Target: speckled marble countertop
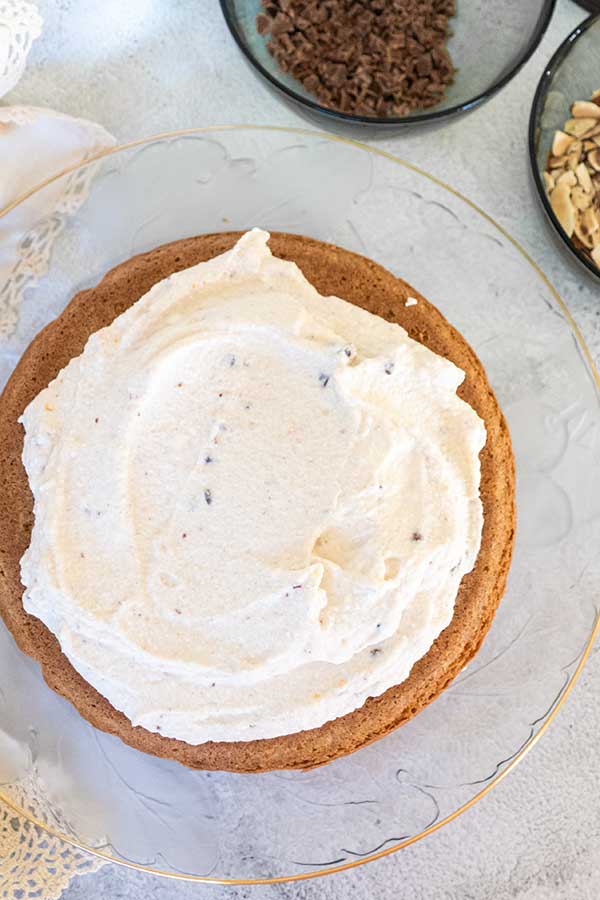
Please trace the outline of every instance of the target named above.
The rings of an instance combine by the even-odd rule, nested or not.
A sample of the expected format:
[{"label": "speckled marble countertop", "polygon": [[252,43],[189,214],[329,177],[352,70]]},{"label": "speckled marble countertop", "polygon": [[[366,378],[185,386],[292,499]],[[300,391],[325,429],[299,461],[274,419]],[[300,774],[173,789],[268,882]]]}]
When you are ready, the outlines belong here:
[{"label": "speckled marble countertop", "polygon": [[[150,877],[109,865],[96,874],[75,880],[64,896],[66,900],[85,898],[233,898],[295,898],[299,900],[355,900],[403,898],[426,900],[596,900],[600,892],[600,769],[598,762],[600,707],[597,701],[600,654],[596,648],[575,690],[544,738],[518,768],[476,807],[438,833],[392,857],[340,875],[301,884],[237,889],[187,885]],[[45,22],[44,34],[34,45],[26,75],[5,101],[46,106],[99,121],[122,141],[176,128],[220,123],[249,122],[307,126],[305,122],[279,100],[249,71],[227,31],[215,0],[38,0]],[[561,292],[581,328],[596,361],[600,359],[600,286],[558,252],[546,227],[529,179],[526,133],[530,105],[537,80],[555,47],[585,15],[571,0],[559,0],[553,20],[538,52],[506,89],[483,108],[436,131],[413,130],[379,144],[450,183],[492,215],[520,241]],[[490,166],[490,156],[502,149],[503,165]]]}]

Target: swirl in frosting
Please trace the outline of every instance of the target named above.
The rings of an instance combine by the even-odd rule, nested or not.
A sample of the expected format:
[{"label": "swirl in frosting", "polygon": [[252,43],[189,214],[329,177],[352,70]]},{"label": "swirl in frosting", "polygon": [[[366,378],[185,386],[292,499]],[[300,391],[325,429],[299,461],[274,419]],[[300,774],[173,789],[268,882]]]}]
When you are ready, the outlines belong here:
[{"label": "swirl in frosting", "polygon": [[90,336],[85,348],[27,408],[22,418],[26,433],[23,456],[36,506],[31,543],[21,562],[25,609],[48,625],[76,670],[135,725],[192,743],[268,738],[311,728],[348,713],[402,681],[451,620],[460,580],[474,566],[482,531],[479,453],[486,439],[483,421],[456,393],[465,373],[412,339],[401,328],[340,299],[320,296],[294,264],[271,256],[266,233],[256,229],[244,235],[230,252],[164,279],[107,327]]}]

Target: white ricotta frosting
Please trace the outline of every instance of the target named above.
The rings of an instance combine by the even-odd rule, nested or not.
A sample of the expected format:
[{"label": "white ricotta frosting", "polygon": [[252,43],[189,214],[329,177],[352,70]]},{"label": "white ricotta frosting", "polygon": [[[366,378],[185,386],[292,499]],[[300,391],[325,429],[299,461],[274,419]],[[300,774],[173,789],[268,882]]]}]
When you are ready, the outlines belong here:
[{"label": "white ricotta frosting", "polygon": [[26,431],[23,457],[36,505],[31,543],[21,562],[25,609],[48,625],[76,670],[135,725],[192,743],[267,738],[314,727],[349,712],[403,680],[451,619],[460,580],[472,568],[479,549],[482,526],[479,453],[485,441],[485,427],[471,407],[455,395],[465,373],[408,337],[403,329],[340,299],[320,296],[294,264],[271,256],[266,233],[256,229],[244,235],[230,252],[164,279],[110,325],[91,336],[85,347],[29,405],[21,419]]}]

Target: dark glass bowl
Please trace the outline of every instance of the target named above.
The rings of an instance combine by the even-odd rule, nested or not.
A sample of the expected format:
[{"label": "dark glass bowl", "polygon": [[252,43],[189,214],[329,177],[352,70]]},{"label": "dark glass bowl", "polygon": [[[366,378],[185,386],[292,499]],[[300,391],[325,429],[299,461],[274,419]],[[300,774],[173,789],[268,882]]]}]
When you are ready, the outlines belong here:
[{"label": "dark glass bowl", "polygon": [[546,67],[538,86],[533,102],[529,126],[529,151],[534,180],[540,200],[549,219],[564,245],[595,277],[600,279],[600,272],[584,252],[576,247],[563,230],[551,207],[544,183],[543,175],[555,131],[563,128],[565,122],[570,116],[570,107],[573,101],[589,99],[593,91],[600,88],[600,15],[592,15],[573,30],[556,52]]},{"label": "dark glass bowl", "polygon": [[456,68],[455,79],[448,89],[443,100],[434,108],[399,117],[384,117],[348,114],[326,108],[307,92],[299,81],[284,73],[267,50],[266,39],[258,34],[255,24],[256,16],[261,8],[260,0],[219,0],[228,26],[240,49],[252,66],[276,90],[310,116],[327,117],[331,125],[370,126],[389,129],[412,124],[436,122],[471,110],[487,101],[512,79],[536,49],[549,23],[556,0],[500,0],[494,3],[489,0],[458,0],[458,13],[451,21],[452,35],[449,39],[448,48]]}]

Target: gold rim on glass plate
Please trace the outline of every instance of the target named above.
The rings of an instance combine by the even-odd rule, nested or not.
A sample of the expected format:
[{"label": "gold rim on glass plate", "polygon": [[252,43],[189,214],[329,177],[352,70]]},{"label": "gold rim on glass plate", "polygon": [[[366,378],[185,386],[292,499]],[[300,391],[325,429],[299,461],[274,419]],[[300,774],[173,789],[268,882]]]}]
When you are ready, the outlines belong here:
[{"label": "gold rim on glass plate", "polygon": [[[0,790],[0,800],[17,814],[65,843],[105,861],[143,872],[177,880],[226,885],[271,884],[306,880],[352,869],[392,854],[439,830],[476,804],[511,772],[544,734],[571,692],[581,673],[600,631],[600,613],[598,613],[588,639],[571,678],[540,728],[521,748],[506,767],[493,778],[476,794],[456,810],[418,834],[358,859],[321,870],[267,878],[243,879],[219,878],[164,871],[125,860],[88,846],[48,825],[20,807]],[[0,211],[0,219],[42,189],[66,175],[119,152],[159,140],[212,132],[246,130],[280,132],[302,136],[306,135],[351,146],[388,160],[426,178],[464,202],[493,226],[506,238],[537,273],[558,304],[584,356],[596,386],[600,392],[600,376],[581,332],[565,303],[544,273],[527,252],[502,226],[476,204],[440,179],[384,150],[350,139],[307,129],[278,126],[237,124],[239,125],[217,125],[164,132],[106,149],[81,162],[69,166],[49,177],[18,197]]]}]

